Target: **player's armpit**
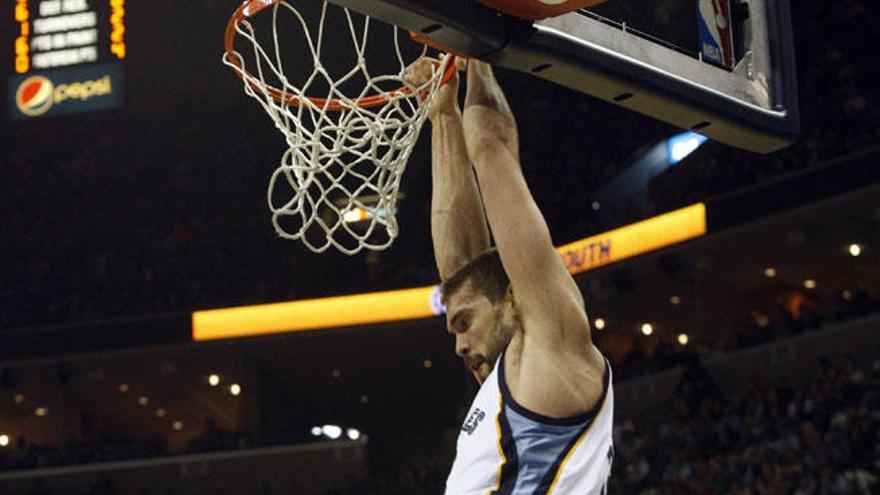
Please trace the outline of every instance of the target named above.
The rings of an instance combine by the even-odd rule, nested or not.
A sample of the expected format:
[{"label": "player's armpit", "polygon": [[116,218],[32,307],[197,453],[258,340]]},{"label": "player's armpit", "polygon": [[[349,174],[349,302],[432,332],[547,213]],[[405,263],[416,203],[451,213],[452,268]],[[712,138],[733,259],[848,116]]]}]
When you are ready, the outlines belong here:
[{"label": "player's armpit", "polygon": [[505,380],[512,397],[519,405],[532,412],[552,418],[568,418],[581,415],[595,408],[603,394],[607,370],[605,361],[598,349],[588,344],[585,349],[564,348],[554,352],[550,352],[538,346],[530,346],[526,341],[518,352],[509,352],[505,354]]}]

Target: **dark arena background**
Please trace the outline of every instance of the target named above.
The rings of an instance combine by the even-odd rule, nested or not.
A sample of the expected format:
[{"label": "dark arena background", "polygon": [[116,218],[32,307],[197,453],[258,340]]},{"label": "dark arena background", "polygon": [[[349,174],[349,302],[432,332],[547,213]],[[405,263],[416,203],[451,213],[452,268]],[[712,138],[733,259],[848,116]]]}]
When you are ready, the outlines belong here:
[{"label": "dark arena background", "polygon": [[[2,0],[0,46],[4,104],[0,141],[0,495],[159,495],[440,494],[454,456],[455,442],[476,385],[455,355],[441,315],[318,326],[291,320],[289,331],[251,332],[245,326],[222,339],[200,334],[194,323],[205,310],[327,298],[433,286],[438,283],[430,236],[430,139],[426,128],[406,168],[399,207],[400,236],[387,251],[317,255],[274,234],[266,204],[266,184],[286,146],[282,137],[221,61],[223,31],[236,1],[91,0]],[[880,493],[880,110],[877,4],[870,0],[791,1],[802,135],[792,146],[766,156],[740,151],[530,76],[497,70],[518,121],[524,173],[557,245],[575,246],[563,253],[587,302],[595,343],[612,362],[616,393],[614,469],[607,491],[612,494],[857,495]],[[614,234],[693,205],[705,207],[705,232],[625,258],[615,254],[646,240]],[[635,27],[652,34],[677,19],[694,24],[694,1],[667,1],[608,7],[603,16],[628,16]],[[695,37],[674,29],[671,42],[698,51]],[[334,311],[347,321],[349,299],[337,299]]]}]

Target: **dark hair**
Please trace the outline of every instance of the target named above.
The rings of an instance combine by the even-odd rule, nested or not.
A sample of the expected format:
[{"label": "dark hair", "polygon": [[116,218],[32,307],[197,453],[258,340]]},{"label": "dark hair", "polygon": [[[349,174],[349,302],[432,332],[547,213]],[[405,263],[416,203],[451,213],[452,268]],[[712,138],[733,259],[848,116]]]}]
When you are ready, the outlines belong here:
[{"label": "dark hair", "polygon": [[441,284],[442,301],[445,304],[449,297],[461,288],[466,281],[470,280],[474,290],[487,296],[491,302],[496,303],[504,297],[510,283],[501,261],[497,248],[490,248],[477,256],[459,269],[448,279]]}]

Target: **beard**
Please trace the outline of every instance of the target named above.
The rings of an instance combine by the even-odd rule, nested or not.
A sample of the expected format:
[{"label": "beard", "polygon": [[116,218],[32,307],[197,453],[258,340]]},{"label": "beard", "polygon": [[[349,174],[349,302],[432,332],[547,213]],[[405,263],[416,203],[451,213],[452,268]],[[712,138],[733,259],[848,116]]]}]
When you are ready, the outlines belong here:
[{"label": "beard", "polygon": [[508,345],[512,337],[514,330],[514,325],[506,317],[505,309],[503,306],[496,311],[495,318],[495,323],[488,337],[485,349],[485,354],[479,354],[471,358],[473,363],[482,362],[488,363],[488,371],[477,376],[478,381],[482,383],[494,367],[499,357]]},{"label": "beard", "polygon": [[505,321],[504,317],[503,310],[499,310],[495,320],[495,324],[489,337],[486,349],[486,356],[487,360],[494,365],[498,358],[510,342],[513,332],[513,325]]}]

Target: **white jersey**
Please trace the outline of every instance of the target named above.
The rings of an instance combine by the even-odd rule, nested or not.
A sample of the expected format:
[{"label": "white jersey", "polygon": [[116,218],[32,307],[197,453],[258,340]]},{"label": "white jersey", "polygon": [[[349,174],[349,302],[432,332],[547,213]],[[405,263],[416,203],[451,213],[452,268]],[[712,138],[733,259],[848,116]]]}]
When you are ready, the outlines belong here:
[{"label": "white jersey", "polygon": [[613,394],[610,365],[606,363],[603,393],[594,409],[587,413],[569,418],[551,418],[531,412],[515,402],[506,386],[502,353],[491,373],[482,385],[469,410],[458,438],[456,458],[446,484],[446,495],[545,495],[605,495],[614,452],[612,438],[613,408]]}]

